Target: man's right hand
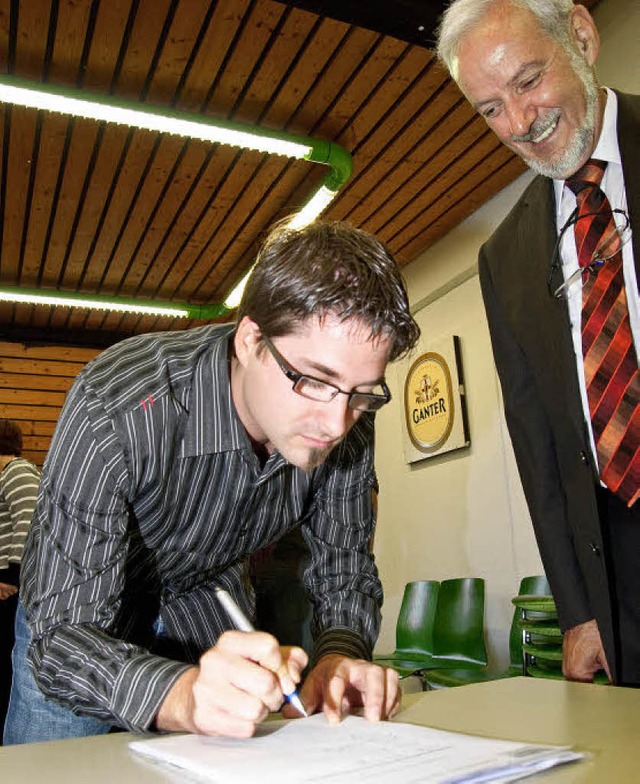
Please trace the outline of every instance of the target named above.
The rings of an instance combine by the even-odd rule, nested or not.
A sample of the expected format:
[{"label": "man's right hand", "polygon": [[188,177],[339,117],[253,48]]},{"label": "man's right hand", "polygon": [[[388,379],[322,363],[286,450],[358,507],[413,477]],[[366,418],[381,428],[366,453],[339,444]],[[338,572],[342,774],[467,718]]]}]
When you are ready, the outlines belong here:
[{"label": "man's right hand", "polygon": [[592,682],[595,674],[598,670],[604,669],[610,681],[612,679],[596,620],[594,619],[568,629],[563,635],[563,675],[569,680],[587,682]]},{"label": "man's right hand", "polygon": [[[277,640],[267,633],[230,631],[223,634],[215,645],[201,657],[199,664],[181,675],[167,695],[156,717],[156,728],[160,730],[185,731],[209,735],[222,735],[240,738],[253,736],[257,726],[270,712],[279,710],[283,701],[283,690],[290,691],[293,685],[298,683],[307,661],[306,653],[298,647],[280,647]],[[287,674],[284,678],[275,674],[284,670]]]}]

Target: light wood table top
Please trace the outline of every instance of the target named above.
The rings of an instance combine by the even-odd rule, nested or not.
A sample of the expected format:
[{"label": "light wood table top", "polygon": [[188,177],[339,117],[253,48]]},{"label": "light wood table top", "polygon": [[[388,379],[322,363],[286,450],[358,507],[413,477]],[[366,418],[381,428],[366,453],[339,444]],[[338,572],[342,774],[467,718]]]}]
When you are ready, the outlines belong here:
[{"label": "light wood table top", "polygon": [[552,784],[631,784],[640,781],[640,690],[592,684],[572,683],[561,680],[517,677],[413,695],[419,699],[408,701],[398,720],[427,725],[435,728],[510,740],[570,746],[590,753],[590,760],[552,771],[534,780]]},{"label": "light wood table top", "polygon": [[[591,753],[588,761],[552,771],[536,779],[547,784],[633,784],[640,779],[640,690],[530,678],[517,677],[406,696],[397,720],[453,731],[534,743],[568,745]],[[180,776],[155,767],[128,751],[127,744],[134,737],[127,733],[115,733],[109,735],[0,748],[0,781],[7,784],[154,784],[184,781]]]}]

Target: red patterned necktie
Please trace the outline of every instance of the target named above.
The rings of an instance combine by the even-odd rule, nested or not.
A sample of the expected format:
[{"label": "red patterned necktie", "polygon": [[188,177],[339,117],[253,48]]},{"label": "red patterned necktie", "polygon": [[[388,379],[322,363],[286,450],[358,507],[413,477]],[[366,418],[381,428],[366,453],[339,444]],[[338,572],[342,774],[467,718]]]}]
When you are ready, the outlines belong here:
[{"label": "red patterned necktie", "polygon": [[[630,507],[640,496],[640,378],[637,355],[634,347],[624,286],[620,237],[615,255],[608,259],[596,274],[592,274],[583,282],[582,337],[585,381],[601,480]],[[591,159],[565,183],[576,195],[579,217],[574,226],[579,265],[584,267],[592,263],[596,250],[602,245],[603,239],[616,231],[610,204],[600,185],[607,162]],[[617,247],[613,244],[607,255]]]}]

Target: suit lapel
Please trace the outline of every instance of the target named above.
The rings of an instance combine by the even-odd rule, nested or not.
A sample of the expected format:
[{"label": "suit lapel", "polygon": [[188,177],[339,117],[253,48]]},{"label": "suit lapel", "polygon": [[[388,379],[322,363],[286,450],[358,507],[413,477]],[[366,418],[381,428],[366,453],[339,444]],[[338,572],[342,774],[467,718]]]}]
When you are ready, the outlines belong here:
[{"label": "suit lapel", "polygon": [[632,238],[634,257],[637,279],[640,284],[640,188],[637,184],[638,172],[640,168],[640,97],[622,94],[615,91],[618,98],[618,139],[621,155],[630,220],[633,231]]},{"label": "suit lapel", "polygon": [[519,222],[520,246],[524,255],[523,264],[519,265],[524,274],[524,283],[528,291],[528,304],[538,320],[536,327],[539,331],[541,351],[546,351],[543,360],[551,367],[553,378],[561,379],[555,394],[566,401],[564,407],[578,433],[583,433],[585,424],[577,375],[577,365],[566,301],[552,297],[547,282],[553,251],[557,237],[554,194],[552,180],[538,176],[533,182],[523,202],[523,209]]}]

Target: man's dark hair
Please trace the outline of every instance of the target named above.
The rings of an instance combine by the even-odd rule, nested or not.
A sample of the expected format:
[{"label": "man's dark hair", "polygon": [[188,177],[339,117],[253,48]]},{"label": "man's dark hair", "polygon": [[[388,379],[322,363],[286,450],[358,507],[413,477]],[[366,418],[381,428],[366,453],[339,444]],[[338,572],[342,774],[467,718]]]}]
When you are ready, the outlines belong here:
[{"label": "man's dark hair", "polygon": [[20,456],[22,453],[22,433],[20,428],[17,423],[9,419],[2,418],[0,421],[0,454],[5,455],[11,455]]},{"label": "man's dark hair", "polygon": [[266,337],[275,337],[296,332],[307,319],[314,316],[322,322],[329,314],[342,321],[357,319],[370,328],[371,336],[391,339],[390,361],[402,356],[415,345],[421,331],[410,314],[407,293],[398,267],[389,250],[372,235],[342,222],[316,221],[302,228],[294,229],[281,222],[271,231],[261,249],[244,291],[237,315],[238,324],[245,315],[255,322]]}]

